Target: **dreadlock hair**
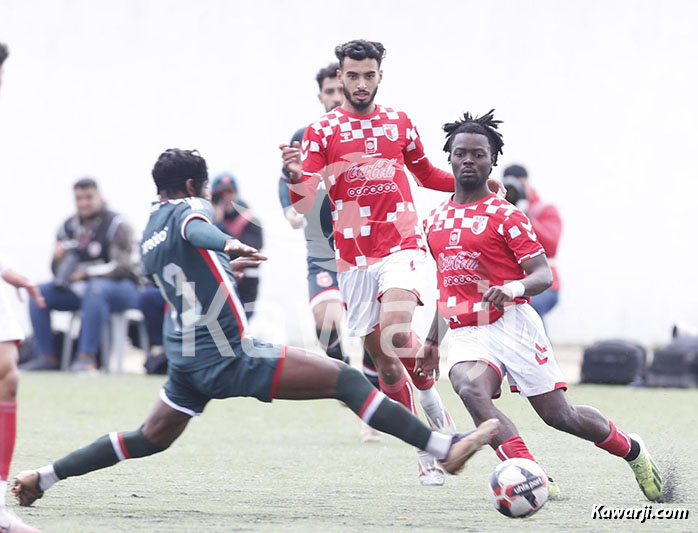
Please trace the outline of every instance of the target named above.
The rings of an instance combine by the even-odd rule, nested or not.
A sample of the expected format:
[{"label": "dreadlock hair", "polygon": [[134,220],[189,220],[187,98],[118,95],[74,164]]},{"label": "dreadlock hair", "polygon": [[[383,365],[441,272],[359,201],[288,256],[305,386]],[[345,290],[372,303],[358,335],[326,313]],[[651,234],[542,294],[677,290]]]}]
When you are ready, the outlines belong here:
[{"label": "dreadlock hair", "polygon": [[452,143],[458,133],[472,133],[485,135],[488,139],[493,158],[494,164],[496,167],[498,154],[502,154],[503,140],[501,133],[497,131],[499,125],[503,122],[493,118],[494,108],[486,114],[480,117],[474,117],[468,112],[464,113],[463,118],[452,123],[444,124],[442,128],[446,134],[446,142],[442,150],[449,154],[449,162],[450,158]]},{"label": "dreadlock hair", "polygon": [[0,66],[2,66],[4,62],[7,58],[9,56],[9,52],[8,48],[5,44],[0,42]]},{"label": "dreadlock hair", "polygon": [[206,163],[197,150],[168,149],[160,155],[152,170],[152,176],[159,192],[164,192],[169,196],[186,191],[186,180],[193,179],[195,187],[198,191],[208,178]]},{"label": "dreadlock hair", "polygon": [[376,59],[379,69],[386,52],[385,48],[382,43],[361,39],[346,42],[335,47],[335,55],[339,61],[341,68],[343,65],[344,59],[348,57],[355,60],[372,59]]},{"label": "dreadlock hair", "polygon": [[316,80],[319,88],[321,90],[325,79],[333,79],[337,78],[337,71],[340,67],[338,62],[334,62],[319,70],[316,76]]}]

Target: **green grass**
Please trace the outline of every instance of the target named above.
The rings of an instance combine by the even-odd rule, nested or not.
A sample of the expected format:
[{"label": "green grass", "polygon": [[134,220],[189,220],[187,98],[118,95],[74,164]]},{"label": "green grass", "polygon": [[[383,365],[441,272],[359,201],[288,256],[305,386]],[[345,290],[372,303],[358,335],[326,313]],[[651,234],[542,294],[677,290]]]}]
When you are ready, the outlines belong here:
[{"label": "green grass", "polygon": [[[570,390],[571,401],[594,405],[613,419],[619,427],[641,434],[674,487],[673,501],[667,505],[690,508],[690,520],[645,523],[591,520],[592,504],[635,507],[646,504],[627,465],[586,442],[554,431],[538,420],[526,400],[507,392],[497,403],[517,424],[533,453],[562,488],[561,498],[548,504],[535,516],[525,520],[509,520],[492,509],[487,497],[487,479],[498,461],[489,448],[474,457],[460,477],[449,477],[444,488],[421,488],[417,481],[415,451],[388,435],[379,444],[363,444],[358,441],[359,424],[351,412],[334,401],[280,402],[269,405],[245,398],[211,402],[203,416],[192,421],[183,436],[167,452],[59,483],[30,509],[15,509],[27,522],[48,532],[135,531],[404,531],[615,530],[698,530],[698,464],[696,460],[698,391],[636,389],[624,387],[576,386]],[[12,472],[42,466],[110,431],[134,429],[144,420],[164,379],[142,376],[80,376],[56,374],[23,374],[21,379],[18,438]],[[460,429],[472,427],[466,412],[446,382],[439,383],[440,391]]]}]

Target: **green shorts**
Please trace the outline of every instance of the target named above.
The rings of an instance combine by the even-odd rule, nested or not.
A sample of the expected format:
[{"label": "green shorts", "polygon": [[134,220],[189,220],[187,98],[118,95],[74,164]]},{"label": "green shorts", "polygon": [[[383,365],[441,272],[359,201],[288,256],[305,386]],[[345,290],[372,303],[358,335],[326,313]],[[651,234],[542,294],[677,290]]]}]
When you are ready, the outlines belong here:
[{"label": "green shorts", "polygon": [[205,368],[189,372],[174,368],[168,369],[168,379],[160,393],[160,398],[172,408],[192,416],[200,415],[208,402],[212,399],[222,399],[234,397],[253,397],[268,403],[273,400],[286,353],[286,346],[274,345],[260,342],[254,339],[244,339],[241,344],[234,350],[237,356],[228,358],[221,358],[220,362]]}]

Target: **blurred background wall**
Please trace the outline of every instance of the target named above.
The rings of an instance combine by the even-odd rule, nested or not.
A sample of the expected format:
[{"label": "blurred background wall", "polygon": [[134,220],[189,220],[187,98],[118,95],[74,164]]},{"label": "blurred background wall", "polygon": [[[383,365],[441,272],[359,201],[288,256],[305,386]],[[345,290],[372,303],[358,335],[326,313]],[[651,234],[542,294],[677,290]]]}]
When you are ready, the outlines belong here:
[{"label": "blurred background wall", "polygon": [[[3,0],[0,4],[0,40],[10,46],[0,98],[0,251],[5,261],[41,282],[50,278],[49,261],[57,226],[73,211],[72,182],[86,174],[96,177],[111,208],[125,214],[140,232],[155,192],[149,172],[159,153],[169,147],[198,148],[208,161],[211,175],[227,169],[238,177],[241,195],[262,218],[270,261],[263,267],[261,301],[253,328],[275,341],[315,342],[305,280],[305,248],[301,232],[292,231],[283,218],[276,193],[281,160],[276,146],[322,113],[313,75],[332,59],[334,45],[357,37],[383,41],[388,51],[377,102],[407,111],[418,126],[432,163],[447,169],[440,126],[468,109],[479,114],[495,107],[506,142],[497,175],[510,163],[523,163],[543,198],[556,204],[563,215],[564,231],[558,259],[562,280],[561,304],[547,318],[552,341],[576,343],[612,336],[632,337],[643,342],[663,342],[675,320],[698,321],[694,203],[698,195],[697,165],[692,159],[698,139],[698,88],[696,68],[698,3],[689,1],[438,1],[283,2],[279,1]],[[416,316],[417,329],[424,330],[433,310],[433,268],[425,278],[427,306]],[[442,193],[418,190],[414,194],[422,216],[442,199]]]}]

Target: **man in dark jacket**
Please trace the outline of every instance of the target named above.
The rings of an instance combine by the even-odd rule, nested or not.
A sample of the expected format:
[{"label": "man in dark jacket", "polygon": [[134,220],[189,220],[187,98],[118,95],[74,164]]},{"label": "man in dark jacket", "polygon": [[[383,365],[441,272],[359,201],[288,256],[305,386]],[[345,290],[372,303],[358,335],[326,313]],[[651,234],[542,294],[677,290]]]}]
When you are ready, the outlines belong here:
[{"label": "man in dark jacket", "polygon": [[50,310],[82,311],[82,326],[78,344],[78,356],[71,369],[76,371],[97,369],[96,355],[100,344],[101,335],[111,313],[125,310],[136,306],[137,293],[135,267],[132,250],[133,234],[131,228],[121,216],[108,210],[93,178],[84,178],[75,183],[74,190],[77,212],[59,228],[52,263],[55,280],[38,286],[46,302],[46,307],[42,309],[34,302],[30,302],[30,315],[39,356],[21,367],[28,370],[47,370],[59,368],[58,358],[54,352],[50,315]]}]

